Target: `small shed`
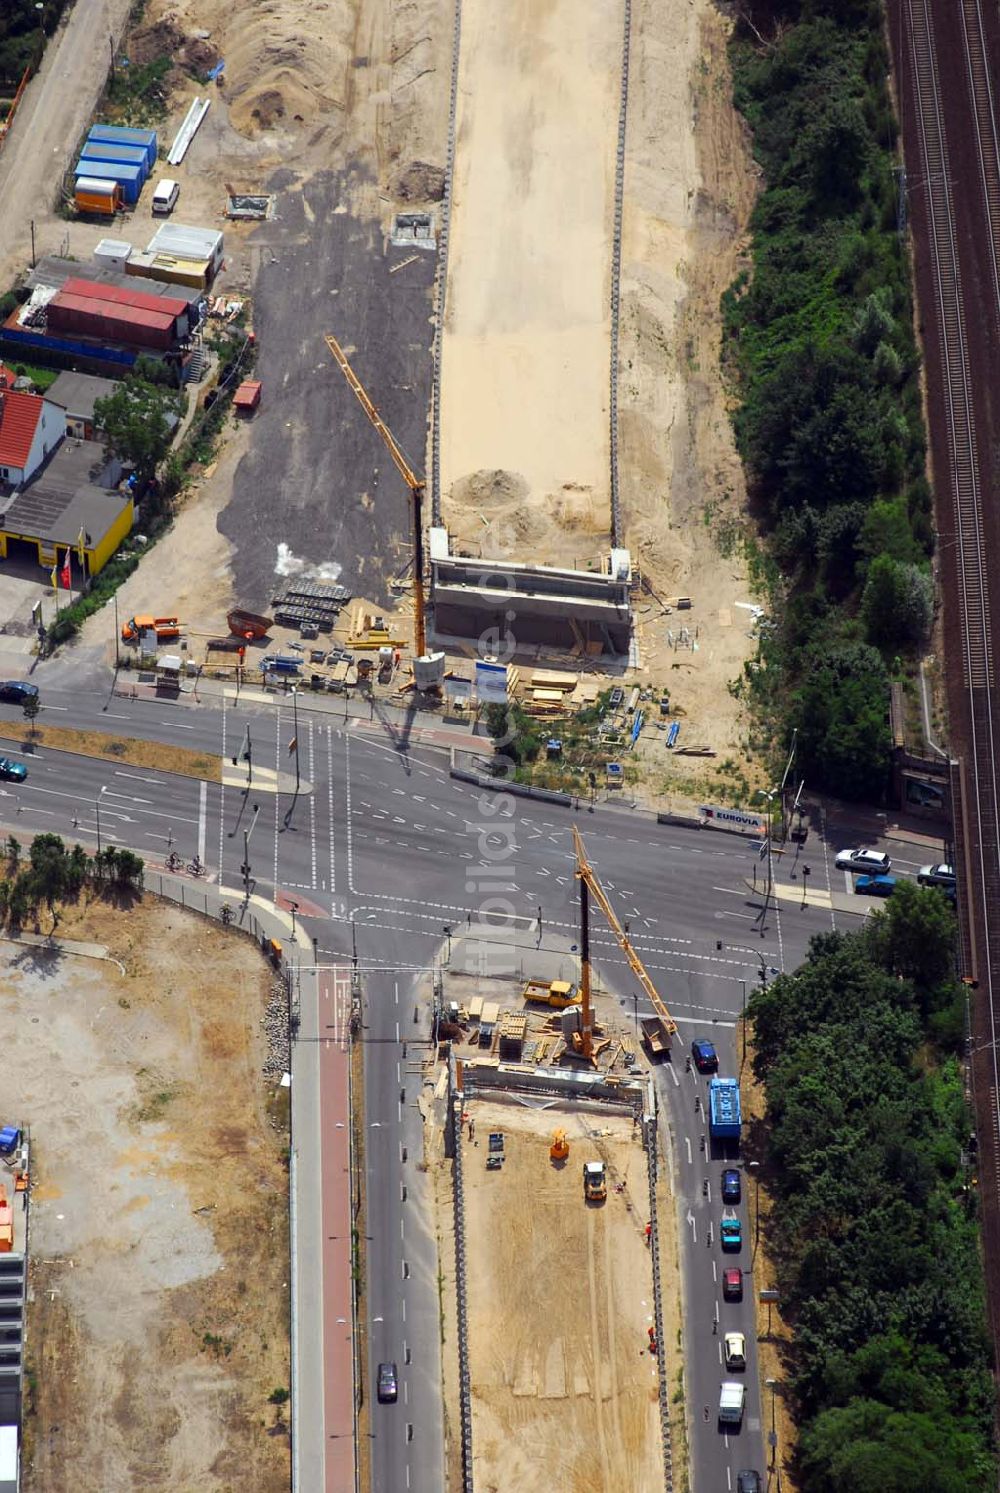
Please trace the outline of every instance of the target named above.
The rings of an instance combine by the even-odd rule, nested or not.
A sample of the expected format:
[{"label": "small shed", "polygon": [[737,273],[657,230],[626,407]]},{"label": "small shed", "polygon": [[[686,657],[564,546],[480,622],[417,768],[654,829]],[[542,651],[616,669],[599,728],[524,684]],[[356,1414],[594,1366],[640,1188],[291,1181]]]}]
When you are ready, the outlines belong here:
[{"label": "small shed", "polygon": [[262,385],[260,381],[245,380],[237,389],[233,399],[234,408],[240,415],[252,415],[259,406],[262,390]]}]

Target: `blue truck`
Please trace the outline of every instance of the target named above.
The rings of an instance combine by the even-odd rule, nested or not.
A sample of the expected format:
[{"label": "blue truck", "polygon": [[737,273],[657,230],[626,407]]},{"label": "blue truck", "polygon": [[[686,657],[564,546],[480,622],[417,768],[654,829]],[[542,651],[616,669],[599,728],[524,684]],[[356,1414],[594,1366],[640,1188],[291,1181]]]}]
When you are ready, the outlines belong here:
[{"label": "blue truck", "polygon": [[709,1130],[712,1139],[722,1141],[739,1141],[741,1129],[741,1112],[739,1086],[736,1079],[723,1077],[713,1077],[709,1083]]}]

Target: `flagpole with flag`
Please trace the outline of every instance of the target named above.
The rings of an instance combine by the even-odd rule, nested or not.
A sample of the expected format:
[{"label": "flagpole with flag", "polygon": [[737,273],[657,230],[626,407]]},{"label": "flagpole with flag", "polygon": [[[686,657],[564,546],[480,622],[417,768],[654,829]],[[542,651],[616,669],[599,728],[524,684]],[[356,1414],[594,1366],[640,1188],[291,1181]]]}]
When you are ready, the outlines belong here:
[{"label": "flagpole with flag", "polygon": [[56,617],[58,618],[59,614],[58,588],[57,567],[58,560],[56,553],[50,574],[51,584],[54,592]]},{"label": "flagpole with flag", "polygon": [[69,546],[67,546],[64,560],[62,568],[60,572],[60,578],[63,588],[67,590],[70,594],[70,602],[72,602],[71,563],[71,552]]}]

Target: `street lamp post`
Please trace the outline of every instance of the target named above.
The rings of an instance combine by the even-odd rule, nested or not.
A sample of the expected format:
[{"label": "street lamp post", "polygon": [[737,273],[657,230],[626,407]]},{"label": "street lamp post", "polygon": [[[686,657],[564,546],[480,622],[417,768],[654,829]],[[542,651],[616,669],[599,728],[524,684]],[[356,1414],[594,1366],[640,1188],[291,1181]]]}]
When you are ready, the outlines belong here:
[{"label": "street lamp post", "polygon": [[775,1378],[765,1378],[765,1385],[771,1389],[771,1430],[769,1435],[770,1459],[771,1469],[775,1467],[777,1442],[775,1412],[775,1393],[778,1382]]},{"label": "street lamp post", "polygon": [[300,763],[298,733],[297,704],[297,687],[293,686],[291,690],[293,709],[293,726],[295,754],[296,794],[300,789]]},{"label": "street lamp post", "polygon": [[752,1175],[754,1183],[754,1234],[753,1255],[755,1259],[759,1235],[759,1175],[760,1161],[748,1161],[747,1166]]},{"label": "street lamp post", "polygon": [[244,830],[244,861],[241,868],[244,880],[244,891],[246,900],[249,900],[250,892],[250,874],[249,845],[250,837],[255,827],[260,810],[260,804],[255,804],[253,808],[253,818],[249,829]]},{"label": "street lamp post", "polygon": [[102,852],[101,835],[100,812],[100,800],[107,790],[106,786],[101,788],[98,796],[95,800],[96,830],[97,834],[97,854],[99,858]]},{"label": "street lamp post", "polygon": [[746,980],[741,978],[742,996],[742,1059],[744,1063],[746,1059],[747,1038],[746,1040]]},{"label": "street lamp post", "polygon": [[299,903],[291,900],[289,904],[292,918],[291,940],[296,942],[296,916],[299,907]]}]

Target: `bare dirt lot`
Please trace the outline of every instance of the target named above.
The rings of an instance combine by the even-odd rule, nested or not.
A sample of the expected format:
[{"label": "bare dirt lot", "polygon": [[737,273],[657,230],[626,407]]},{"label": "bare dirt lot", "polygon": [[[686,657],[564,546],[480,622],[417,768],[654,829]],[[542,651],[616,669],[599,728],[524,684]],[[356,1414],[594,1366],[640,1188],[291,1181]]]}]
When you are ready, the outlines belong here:
[{"label": "bare dirt lot", "polygon": [[[663,1487],[655,1358],[649,1353],[647,1330],[653,1320],[652,1278],[644,1231],[648,1213],[646,1165],[642,1144],[629,1119],[612,1113],[528,1109],[512,1103],[473,1101],[467,1108],[476,1125],[474,1140],[464,1139],[474,1456],[477,1489],[529,1493],[589,1493],[650,1492]],[[582,1192],[582,1162],[602,1158],[608,1163],[609,1187],[605,1204],[585,1204]],[[504,1131],[506,1159],[500,1172],[485,1169],[489,1130]],[[550,1132],[559,1125],[567,1130],[571,1152],[564,1164],[549,1160]]]},{"label": "bare dirt lot", "polygon": [[100,904],[66,912],[59,934],[104,942],[122,965],[0,943],[0,1030],[4,1035],[6,1120],[29,1124],[32,1139],[31,1282],[27,1352],[29,1384],[25,1466],[26,1493],[60,1493],[81,1487],[116,1493],[161,1489],[177,1493],[226,1493],[237,1488],[270,1493],[289,1486],[288,1438],[268,1395],[289,1384],[287,1192],[283,1134],[266,1113],[270,1087],[260,1075],[266,1049],[260,1024],[270,989],[265,966],[252,944],[170,906],[149,901],[128,913]]},{"label": "bare dirt lot", "polygon": [[[456,160],[442,363],[442,494],[451,494],[444,515],[461,543],[482,535],[481,511],[517,536],[516,559],[530,546],[535,558],[565,564],[567,543],[591,553],[607,541],[609,529],[608,373],[610,349],[611,226],[623,18],[622,0],[599,0],[583,8],[569,0],[496,6],[485,0],[463,2]],[[513,478],[506,506],[500,503],[496,482],[487,491],[467,489],[470,477],[496,468]]]}]

